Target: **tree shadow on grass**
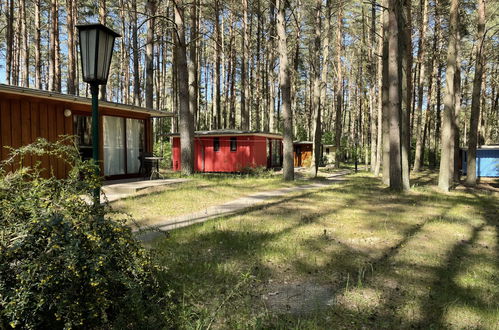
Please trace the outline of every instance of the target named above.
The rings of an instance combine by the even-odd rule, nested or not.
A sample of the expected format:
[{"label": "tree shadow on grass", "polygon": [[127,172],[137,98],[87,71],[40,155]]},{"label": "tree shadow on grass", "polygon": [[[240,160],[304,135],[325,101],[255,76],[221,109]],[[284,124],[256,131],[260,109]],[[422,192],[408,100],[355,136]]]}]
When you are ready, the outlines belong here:
[{"label": "tree shadow on grass", "polygon": [[[394,194],[388,191],[379,191],[377,180],[354,179],[343,185],[309,192],[256,207],[226,218],[216,220],[184,230],[172,233],[172,238],[158,243],[157,247],[163,255],[163,262],[169,266],[171,274],[178,274],[178,288],[190,294],[197,292],[192,299],[201,299],[198,310],[205,308],[207,319],[228,322],[226,326],[237,325],[237,318],[245,325],[255,324],[264,327],[276,327],[288,325],[300,325],[304,327],[331,326],[364,326],[376,328],[411,327],[421,328],[450,326],[445,319],[446,307],[458,301],[473,304],[485,313],[494,312],[493,307],[479,297],[482,289],[464,288],[454,282],[463,259],[471,259],[469,249],[486,226],[494,228],[497,237],[497,201],[491,197],[478,195],[470,197],[447,195],[430,192],[423,196],[412,194]],[[323,283],[334,301],[339,302],[323,310],[319,307],[306,315],[267,310],[262,305],[262,295],[269,294],[268,290],[277,286],[267,284],[268,280],[287,281],[287,272],[279,267],[290,267],[294,280]],[[355,239],[379,232],[383,225],[379,219],[386,215],[385,211],[373,209],[373,203],[390,203],[392,229],[400,239],[392,238],[380,248],[371,243],[374,253],[336,235],[327,229],[324,235],[318,227],[306,237],[286,243],[295,231],[302,233],[315,224],[335,227],[341,224],[331,223],[333,217],[348,208],[357,208],[373,217],[364,220]],[[413,260],[404,261],[401,254],[410,246],[424,250],[424,240],[427,234],[429,240],[439,240],[439,233],[428,233],[426,227],[441,224],[456,224],[471,230],[465,241],[453,239],[449,249],[436,254],[437,264],[419,264]],[[453,208],[463,204],[471,208],[478,206],[485,219],[484,225],[449,215]],[[407,212],[416,212],[430,202],[438,211],[412,221],[399,218]],[[320,209],[330,192],[345,195],[339,207]],[[407,318],[398,309],[411,304],[419,309],[419,317]],[[240,287],[237,295],[231,294],[241,281],[241,272],[251,274],[252,280],[248,286]],[[352,301],[354,294],[371,295],[372,305]],[[328,258],[327,262],[313,263],[305,257],[314,255]],[[494,259],[474,257],[476,263],[490,264],[495,267]],[[411,291],[403,286],[407,283],[422,291],[411,297]],[[289,254],[290,245],[300,253],[297,257]],[[225,298],[232,306],[219,307]],[[275,255],[280,262],[264,259]],[[341,219],[343,225],[349,225],[348,221]],[[497,246],[493,257],[498,255]],[[264,226],[266,222],[269,227],[267,231]]]}]

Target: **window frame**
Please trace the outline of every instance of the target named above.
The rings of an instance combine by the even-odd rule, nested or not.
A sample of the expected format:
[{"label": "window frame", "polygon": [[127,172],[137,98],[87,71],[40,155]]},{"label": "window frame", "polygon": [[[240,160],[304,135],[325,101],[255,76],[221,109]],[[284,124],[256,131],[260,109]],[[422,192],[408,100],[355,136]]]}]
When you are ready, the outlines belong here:
[{"label": "window frame", "polygon": [[213,148],[214,152],[219,152],[220,150],[220,138],[218,137],[214,137],[213,140]]},{"label": "window frame", "polygon": [[231,137],[230,140],[230,151],[233,152],[237,152],[237,137]]}]

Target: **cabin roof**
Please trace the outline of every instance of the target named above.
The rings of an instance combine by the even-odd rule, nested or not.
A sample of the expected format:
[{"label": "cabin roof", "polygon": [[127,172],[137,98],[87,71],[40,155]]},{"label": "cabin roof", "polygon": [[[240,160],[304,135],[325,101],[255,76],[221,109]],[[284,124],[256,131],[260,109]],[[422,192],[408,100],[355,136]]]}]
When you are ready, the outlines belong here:
[{"label": "cabin roof", "polygon": [[[4,84],[0,84],[0,93],[5,93],[35,97],[66,102],[78,103],[79,104],[91,105],[91,99],[89,98],[50,91],[8,85]],[[144,113],[154,117],[172,117],[174,113],[161,111],[148,108],[141,107],[106,101],[99,101],[99,105],[105,107],[124,111]]]},{"label": "cabin roof", "polygon": [[[490,145],[482,145],[477,147],[477,150],[499,150],[499,144],[494,144]],[[468,149],[468,147],[464,147],[460,149],[467,151]]]},{"label": "cabin roof", "polygon": [[[274,133],[263,132],[259,131],[247,131],[241,130],[223,129],[215,130],[195,131],[195,137],[210,136],[214,137],[221,136],[259,136],[272,138],[283,139],[282,135]],[[170,136],[179,136],[179,133],[171,133]]]}]

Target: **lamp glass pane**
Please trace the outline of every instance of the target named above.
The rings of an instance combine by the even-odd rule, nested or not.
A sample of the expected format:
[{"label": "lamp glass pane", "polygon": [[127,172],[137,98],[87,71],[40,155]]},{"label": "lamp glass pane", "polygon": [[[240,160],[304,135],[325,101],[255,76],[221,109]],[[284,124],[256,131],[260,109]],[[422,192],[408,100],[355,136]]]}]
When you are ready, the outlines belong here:
[{"label": "lamp glass pane", "polygon": [[95,64],[96,56],[96,46],[97,30],[93,29],[92,30],[88,30],[88,41],[87,45],[88,49],[88,73],[87,78],[88,80],[92,80],[96,78],[96,62]]},{"label": "lamp glass pane", "polygon": [[113,35],[108,35],[107,44],[107,53],[106,64],[105,68],[106,68],[105,77],[106,81],[108,78],[109,72],[112,58],[114,42],[115,38]]},{"label": "lamp glass pane", "polygon": [[83,80],[86,81],[88,76],[88,31],[84,30],[80,30],[79,35],[80,33],[80,50],[81,58],[82,70]]},{"label": "lamp glass pane", "polygon": [[99,31],[99,41],[98,50],[99,54],[98,57],[97,78],[100,81],[105,81],[106,79],[106,75],[105,77],[106,72],[107,56],[107,43],[108,35],[107,33],[103,31]]}]

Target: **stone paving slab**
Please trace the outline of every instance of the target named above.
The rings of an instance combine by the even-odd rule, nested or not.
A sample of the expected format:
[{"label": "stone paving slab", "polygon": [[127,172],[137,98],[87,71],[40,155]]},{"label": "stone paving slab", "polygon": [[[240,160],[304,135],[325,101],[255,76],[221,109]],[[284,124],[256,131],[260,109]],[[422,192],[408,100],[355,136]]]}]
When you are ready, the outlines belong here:
[{"label": "stone paving slab", "polygon": [[169,179],[147,180],[124,182],[125,183],[108,184],[103,186],[102,189],[101,201],[105,202],[104,193],[108,202],[112,202],[120,199],[139,194],[143,190],[150,188],[164,186],[168,185],[181,183],[186,182],[191,180],[187,178],[177,178],[175,179]]},{"label": "stone paving slab", "polygon": [[[350,172],[345,171],[331,175],[326,177],[326,181],[298,186],[285,188],[269,191],[264,191],[236,199],[223,204],[209,207],[201,211],[175,217],[158,217],[154,218],[155,225],[145,226],[135,230],[136,232],[143,231],[137,236],[144,241],[149,241],[161,235],[161,232],[163,232],[188,226],[215,218],[223,216],[231,215],[270,199],[283,196],[295,192],[324,188],[330,185],[345,180],[340,177]],[[147,232],[148,229],[155,230]]]}]

